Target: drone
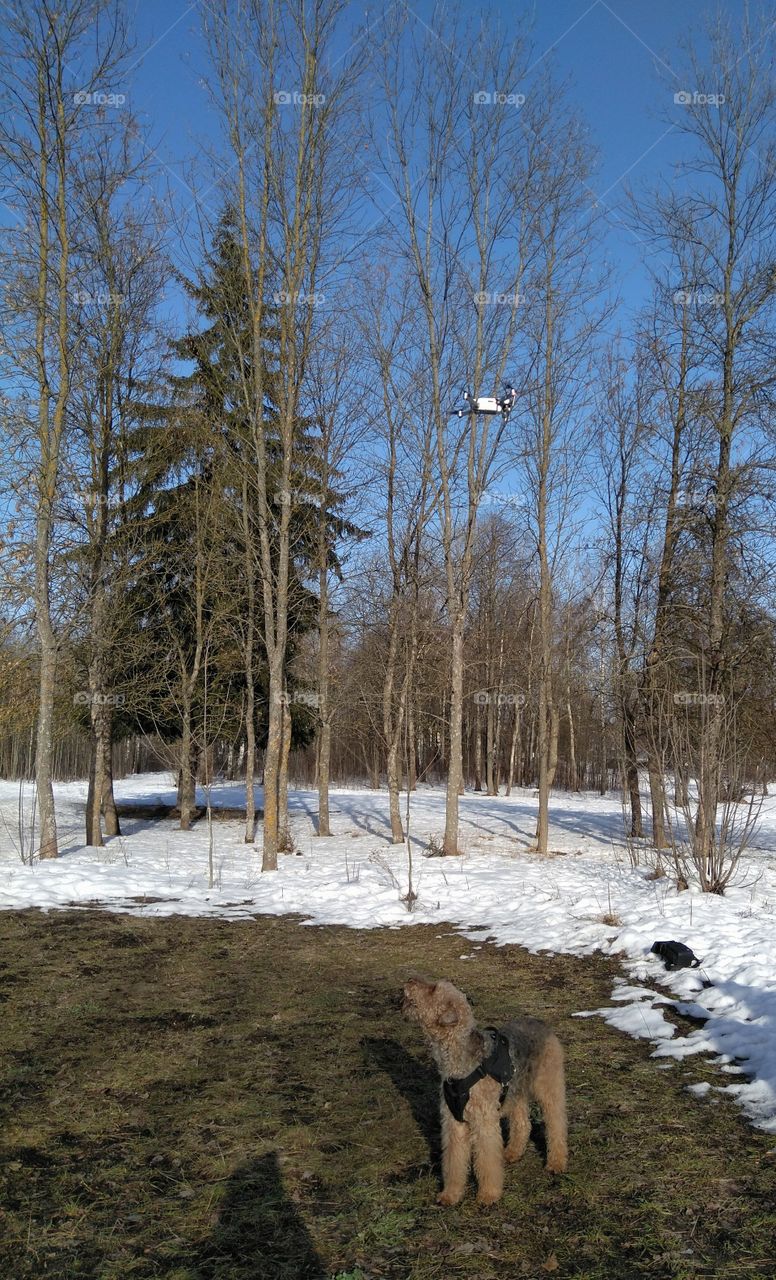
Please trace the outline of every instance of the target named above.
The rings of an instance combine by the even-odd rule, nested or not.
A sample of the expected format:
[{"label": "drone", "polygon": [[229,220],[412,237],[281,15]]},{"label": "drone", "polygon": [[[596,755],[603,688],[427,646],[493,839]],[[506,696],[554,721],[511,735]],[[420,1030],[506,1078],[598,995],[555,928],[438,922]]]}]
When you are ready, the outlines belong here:
[{"label": "drone", "polygon": [[508,419],[517,399],[517,390],[510,384],[506,384],[503,396],[473,396],[465,389],[462,394],[462,398],[466,403],[466,407],[460,407],[451,412],[451,416],[463,417],[469,415],[496,415],[500,413],[505,424]]}]

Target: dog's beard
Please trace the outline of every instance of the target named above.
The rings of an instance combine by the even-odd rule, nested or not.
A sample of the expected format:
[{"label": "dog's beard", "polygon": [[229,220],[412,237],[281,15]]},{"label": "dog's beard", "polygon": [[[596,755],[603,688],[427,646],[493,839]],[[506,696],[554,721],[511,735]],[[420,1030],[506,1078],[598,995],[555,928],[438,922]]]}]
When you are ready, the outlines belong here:
[{"label": "dog's beard", "polygon": [[408,996],[404,996],[401,1007],[402,1016],[408,1020],[417,1020],[417,1012],[413,1001]]}]

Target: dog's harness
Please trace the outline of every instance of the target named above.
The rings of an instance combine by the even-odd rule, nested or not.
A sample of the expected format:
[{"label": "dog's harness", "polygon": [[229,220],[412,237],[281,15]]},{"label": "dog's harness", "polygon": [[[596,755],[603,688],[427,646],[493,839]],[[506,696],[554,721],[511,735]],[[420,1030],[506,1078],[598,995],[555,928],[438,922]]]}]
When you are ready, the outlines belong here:
[{"label": "dog's harness", "polygon": [[503,1103],[515,1069],[510,1054],[508,1038],[494,1027],[487,1027],[483,1029],[493,1037],[494,1045],[490,1054],[468,1075],[462,1078],[448,1078],[443,1081],[443,1093],[446,1103],[454,1118],[459,1122],[463,1122],[465,1108],[468,1102],[471,1090],[478,1081],[489,1076],[498,1081],[502,1086],[499,1105]]}]

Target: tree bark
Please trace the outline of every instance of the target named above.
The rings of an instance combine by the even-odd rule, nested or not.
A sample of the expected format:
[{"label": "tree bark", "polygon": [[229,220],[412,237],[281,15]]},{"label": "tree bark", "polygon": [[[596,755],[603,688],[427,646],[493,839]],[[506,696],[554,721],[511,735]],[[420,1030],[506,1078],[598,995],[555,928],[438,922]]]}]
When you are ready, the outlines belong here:
[{"label": "tree bark", "polygon": [[290,831],[288,811],[288,780],[289,760],[292,736],[292,720],[289,699],[287,691],[283,700],[282,716],[282,732],[278,784],[279,814],[279,835],[278,846],[279,850],[285,853],[291,852],[293,848]]},{"label": "tree bark", "polygon": [[458,843],[459,831],[459,795],[463,789],[462,762],[463,666],[464,619],[461,613],[454,615],[452,631],[449,718],[449,756],[445,814],[444,855],[453,856],[460,854]]},{"label": "tree bark", "polygon": [[474,791],[478,793],[482,792],[482,741],[481,708],[478,702],[475,711],[474,736]]},{"label": "tree bark", "polygon": [[191,702],[185,701],[182,710],[182,729],[180,755],[180,829],[186,831],[191,829],[195,807],[196,787],[196,772],[197,750],[193,735]]}]

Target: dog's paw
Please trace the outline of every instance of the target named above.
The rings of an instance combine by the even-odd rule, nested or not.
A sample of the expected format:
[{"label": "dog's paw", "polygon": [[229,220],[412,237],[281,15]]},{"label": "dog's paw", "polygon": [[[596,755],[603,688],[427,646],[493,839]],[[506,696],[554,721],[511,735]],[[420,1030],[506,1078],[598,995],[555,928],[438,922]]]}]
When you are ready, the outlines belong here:
[{"label": "dog's paw", "polygon": [[520,1161],[524,1155],[524,1151],[511,1151],[507,1147],[504,1152],[504,1162],[509,1165],[514,1164]]},{"label": "dog's paw", "polygon": [[566,1172],[568,1163],[566,1157],[555,1157],[548,1158],[545,1167],[546,1172],[552,1174],[561,1174]]},{"label": "dog's paw", "polygon": [[477,1201],[481,1206],[489,1206],[496,1203],[500,1200],[502,1193],[501,1191],[489,1191],[487,1190],[478,1192]]},{"label": "dog's paw", "polygon": [[436,1203],[441,1206],[448,1207],[454,1206],[460,1203],[463,1195],[444,1190],[436,1196]]}]

